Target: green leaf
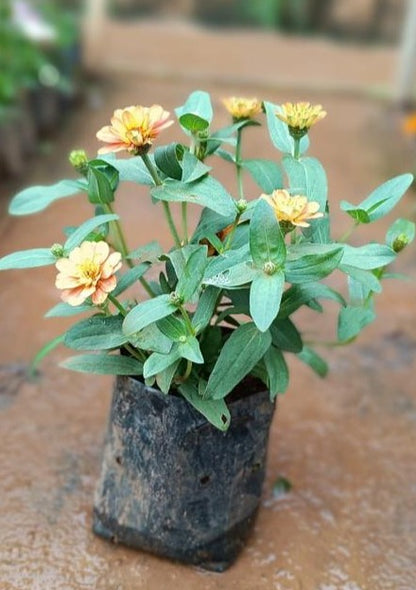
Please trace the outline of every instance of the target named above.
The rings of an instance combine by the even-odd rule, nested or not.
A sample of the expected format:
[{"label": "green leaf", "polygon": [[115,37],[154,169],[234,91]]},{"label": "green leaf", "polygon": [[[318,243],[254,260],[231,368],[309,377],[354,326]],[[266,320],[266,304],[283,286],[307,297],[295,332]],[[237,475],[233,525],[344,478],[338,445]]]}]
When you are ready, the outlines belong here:
[{"label": "green leaf", "polygon": [[182,273],[179,277],[178,283],[175,291],[183,298],[184,302],[189,302],[192,298],[194,294],[201,285],[207,263],[207,246],[201,246],[191,254],[185,265]]},{"label": "green leaf", "polygon": [[268,385],[272,401],[276,396],[276,395],[284,393],[287,389],[289,384],[289,373],[287,365],[282,352],[274,346],[270,346],[263,358],[266,367],[268,378]]},{"label": "green leaf", "polygon": [[213,117],[213,113],[210,96],[207,92],[201,91],[193,91],[182,106],[175,109],[175,112],[182,127],[188,132],[192,133],[206,130],[211,122]]},{"label": "green leaf", "polygon": [[174,345],[171,350],[168,354],[162,354],[155,352],[149,356],[144,364],[143,369],[143,374],[145,378],[148,378],[164,371],[179,360],[181,356],[178,346]]},{"label": "green leaf", "polygon": [[284,318],[289,316],[303,305],[308,305],[312,300],[319,299],[327,299],[336,301],[341,305],[346,305],[344,298],[337,292],[326,285],[319,283],[311,282],[306,284],[294,285],[287,290],[283,295],[279,314],[279,318]]},{"label": "green leaf", "polygon": [[410,244],[414,240],[415,236],[415,223],[403,218],[399,218],[390,226],[387,232],[386,237],[386,242],[389,247],[396,251],[400,251],[400,249],[406,245]]},{"label": "green leaf", "polygon": [[114,201],[114,191],[112,188],[109,180],[104,172],[95,168],[88,168],[88,198],[91,204],[107,204]]},{"label": "green leaf", "polygon": [[300,334],[293,322],[288,318],[279,319],[273,322],[270,328],[270,331],[272,338],[273,345],[280,349],[288,352],[297,353],[301,352],[303,345],[302,339]]},{"label": "green leaf", "polygon": [[250,254],[247,245],[245,245],[236,250],[229,250],[224,252],[217,256],[211,258],[205,272],[204,278],[208,279],[226,271],[240,263],[245,263],[250,261]]},{"label": "green leaf", "polygon": [[[276,112],[281,112],[282,110],[280,106],[264,100],[264,105],[269,133],[273,145],[282,152],[292,154],[294,150],[294,139],[289,135],[288,126],[276,116]],[[302,153],[306,151],[309,145],[309,140],[307,135],[300,140],[300,152]]]},{"label": "green leaf", "polygon": [[50,248],[37,248],[14,252],[14,253],[7,255],[0,259],[0,270],[18,269],[33,268],[55,264],[57,258],[51,253]]},{"label": "green leaf", "polygon": [[204,364],[204,359],[201,352],[198,340],[194,337],[189,336],[185,342],[179,342],[177,345],[180,352],[180,356],[194,363],[199,364]]},{"label": "green leaf", "polygon": [[183,155],[184,149],[182,145],[177,143],[172,143],[165,146],[157,147],[154,152],[154,158],[157,166],[167,177],[180,180],[182,175],[182,168],[179,159]]},{"label": "green leaf", "polygon": [[157,326],[160,331],[172,341],[179,341],[183,338],[188,338],[188,329],[183,320],[183,319],[176,316],[172,314],[162,319],[157,322]]},{"label": "green leaf", "polygon": [[210,208],[223,216],[236,215],[236,209],[232,197],[218,181],[209,176],[205,176],[197,181],[189,183],[185,183],[169,179],[165,181],[163,185],[152,188],[151,193],[152,197],[158,200],[163,200],[169,202],[187,202]]},{"label": "green leaf", "polygon": [[119,219],[119,216],[115,214],[105,214],[103,215],[98,215],[88,220],[81,225],[69,236],[64,245],[64,251],[69,252],[82,243],[87,236],[96,228],[106,223]]},{"label": "green leaf", "polygon": [[173,363],[168,367],[159,373],[156,374],[156,382],[158,386],[163,393],[169,393],[173,379],[180,363],[180,359],[179,359]]},{"label": "green leaf", "polygon": [[113,348],[117,348],[127,342],[127,338],[122,332],[122,325],[123,319],[121,315],[113,316],[96,315],[89,318],[84,319],[72,326],[67,332],[65,336],[65,345],[76,350],[108,350]]},{"label": "green leaf", "polygon": [[264,269],[264,265],[271,263],[275,265],[277,268],[281,267],[285,260],[286,256],[286,248],[279,224],[272,209],[264,199],[259,199],[255,207],[250,223],[250,251],[255,265],[259,268]]},{"label": "green leaf", "polygon": [[274,161],[262,159],[249,159],[241,162],[242,167],[247,170],[262,190],[267,194],[271,194],[275,189],[282,188],[282,176],[280,166]]},{"label": "green leaf", "polygon": [[155,240],[151,242],[132,251],[127,257],[128,259],[139,260],[143,262],[148,262],[152,263],[156,262],[163,253],[162,246]]},{"label": "green leaf", "polygon": [[350,292],[350,297],[357,302],[353,304],[359,304],[367,298],[367,296],[371,291],[379,293],[382,289],[380,281],[377,278],[372,272],[345,265],[341,265],[340,270],[349,276]]},{"label": "green leaf", "polygon": [[366,199],[356,206],[352,205],[345,201],[341,202],[341,208],[352,216],[355,215],[363,215],[359,211],[366,211],[368,219],[367,223],[375,221],[383,217],[391,211],[400,200],[404,194],[413,182],[413,174],[402,174],[387,181],[373,191]]},{"label": "green leaf", "polygon": [[116,288],[113,290],[112,295],[116,297],[127,289],[139,280],[145,273],[150,267],[150,263],[142,263],[130,269],[126,272],[120,277],[118,279]]},{"label": "green leaf", "polygon": [[389,246],[372,243],[359,247],[355,247],[345,244],[343,248],[342,266],[347,266],[354,267],[365,270],[370,270],[383,267],[389,264],[396,258],[396,254]]},{"label": "green leaf", "polygon": [[108,375],[141,375],[143,371],[143,367],[141,362],[131,357],[118,355],[96,354],[86,354],[73,356],[60,363],[60,366],[75,371],[95,374]]},{"label": "green leaf", "polygon": [[154,182],[148,170],[140,156],[134,157],[130,157],[126,159],[117,159],[115,154],[107,154],[101,157],[101,159],[109,162],[112,166],[118,170],[119,174],[119,180],[132,182],[138,184],[152,186]]},{"label": "green leaf", "polygon": [[201,216],[197,227],[192,238],[192,242],[199,242],[200,240],[213,233],[217,233],[229,225],[234,222],[237,213],[236,210],[226,217],[208,208],[204,208],[201,213]]},{"label": "green leaf", "polygon": [[70,317],[77,314],[92,311],[92,310],[96,311],[95,306],[87,304],[76,306],[69,305],[69,304],[64,302],[60,302],[53,307],[46,313],[44,317],[48,318],[55,317]]},{"label": "green leaf", "polygon": [[188,380],[177,388],[188,402],[212,424],[218,429],[225,432],[228,428],[230,423],[231,417],[230,413],[223,399],[215,400],[209,399],[205,399],[199,395],[198,390],[196,385]]},{"label": "green leaf", "polygon": [[191,183],[198,180],[202,177],[206,175],[212,168],[206,165],[202,162],[194,155],[187,151],[183,154],[182,165],[182,175],[181,180],[185,183]]},{"label": "green leaf", "polygon": [[159,330],[156,323],[152,323],[133,335],[129,336],[129,341],[136,349],[146,350],[163,354],[168,354],[172,348],[172,341]]},{"label": "green leaf", "polygon": [[323,378],[327,375],[328,371],[328,366],[325,360],[312,349],[310,347],[304,346],[301,352],[296,356],[306,364],[319,376]]},{"label": "green leaf", "polygon": [[338,320],[338,338],[340,342],[345,342],[353,340],[361,331],[364,327],[372,322],[376,318],[374,311],[371,307],[362,307],[348,306],[341,309]]},{"label": "green leaf", "polygon": [[343,258],[344,252],[343,246],[338,247],[335,245],[322,253],[308,254],[286,261],[285,270],[286,280],[291,283],[305,283],[311,281],[317,281],[327,276],[338,267]]},{"label": "green leaf", "polygon": [[231,289],[250,283],[261,271],[254,268],[250,262],[242,262],[217,274],[208,278],[204,278],[204,284],[226,289]]},{"label": "green leaf", "polygon": [[52,203],[60,199],[75,195],[87,189],[87,183],[83,180],[63,180],[55,184],[47,186],[34,186],[25,189],[16,194],[10,203],[8,212],[12,215],[26,215],[36,213],[46,209]]},{"label": "green leaf", "polygon": [[225,343],[222,349],[210,376],[205,394],[206,398],[221,399],[234,389],[262,358],[269,347],[271,343],[271,335],[267,332],[260,332],[252,322],[241,325],[234,331]]},{"label": "green leaf", "polygon": [[134,307],[127,315],[124,320],[123,327],[123,331],[126,336],[130,336],[141,330],[150,324],[171,314],[178,309],[171,302],[170,296],[168,294],[164,294],[152,299],[143,301]]},{"label": "green leaf", "polygon": [[97,170],[105,176],[110,186],[112,193],[114,193],[118,186],[119,180],[119,173],[116,167],[115,167],[109,162],[103,159],[99,158],[100,159],[89,160],[88,165],[89,170]]},{"label": "green leaf", "polygon": [[368,213],[363,209],[355,207],[357,206],[352,205],[345,201],[340,202],[340,208],[344,211],[348,213],[356,222],[366,224],[370,223],[370,218]]},{"label": "green leaf", "polygon": [[215,310],[220,293],[219,289],[213,286],[208,286],[202,293],[199,299],[197,308],[192,319],[192,324],[196,331],[198,333],[202,332],[210,323]]},{"label": "green leaf", "polygon": [[262,272],[257,274],[253,279],[250,290],[250,314],[257,327],[261,332],[265,332],[270,326],[273,321],[276,317],[279,311],[285,281],[285,277],[283,271],[278,271],[271,275]]}]

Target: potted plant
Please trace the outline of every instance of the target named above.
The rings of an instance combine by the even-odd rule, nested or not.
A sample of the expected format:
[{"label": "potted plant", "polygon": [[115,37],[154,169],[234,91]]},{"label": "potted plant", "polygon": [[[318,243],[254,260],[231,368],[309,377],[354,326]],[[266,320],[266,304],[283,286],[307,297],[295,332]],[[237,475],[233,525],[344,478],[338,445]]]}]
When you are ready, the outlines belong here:
[{"label": "potted plant", "polygon": [[[161,106],[117,108],[110,124],[96,133],[102,144],[99,157],[89,160],[84,151],[71,152],[70,161],[80,174],[79,180],[64,180],[51,186],[26,188],[12,199],[9,210],[13,215],[35,214],[59,199],[84,192],[94,209],[94,215],[79,227],[67,229],[65,243],[14,253],[0,259],[0,269],[57,265],[56,286],[63,300],[47,313],[50,318],[88,314],[42,350],[37,360],[59,343],[80,352],[61,363],[74,371],[117,375],[100,479],[95,499],[94,531],[108,539],[222,572],[236,557],[255,519],[264,476],[268,433],[277,396],[285,392],[290,381],[285,357],[291,352],[322,376],[327,371],[323,359],[304,342],[294,316],[303,305],[321,313],[321,300],[330,299],[339,304],[338,341],[350,343],[375,316],[373,300],[397,255],[414,237],[414,224],[402,218],[394,221],[381,243],[347,244],[349,233],[337,240],[331,226],[325,171],[317,159],[306,155],[309,129],[326,115],[321,107],[303,103],[277,105],[252,99],[231,97],[223,102],[233,119],[229,126],[214,131],[210,95],[198,90],[175,113],[187,140],[153,148],[153,143],[174,120]],[[156,241],[128,248],[120,220],[113,207],[119,181],[136,182],[162,210],[172,236],[173,247],[165,252]],[[352,228],[377,221],[392,210],[413,181],[409,173],[384,182],[359,204],[341,203],[341,208],[352,220]],[[244,159],[241,144],[247,126],[265,126],[273,145],[283,154],[282,160]],[[218,156],[235,168],[237,189],[234,197],[215,179],[212,169]],[[347,289],[341,294],[325,281],[335,270],[346,276]],[[188,206],[203,207],[196,229],[188,228]],[[259,186],[257,194],[246,194],[243,175],[249,174]],[[135,288],[140,283],[147,296],[139,301]],[[180,208],[180,225],[172,212],[172,207]],[[115,152],[127,151],[128,158],[116,158]]]}]

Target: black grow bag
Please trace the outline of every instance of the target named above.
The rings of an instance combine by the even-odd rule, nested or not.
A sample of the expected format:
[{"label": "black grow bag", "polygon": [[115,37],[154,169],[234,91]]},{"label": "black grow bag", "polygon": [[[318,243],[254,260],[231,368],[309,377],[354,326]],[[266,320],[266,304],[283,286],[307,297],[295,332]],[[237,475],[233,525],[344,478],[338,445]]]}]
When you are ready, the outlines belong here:
[{"label": "black grow bag", "polygon": [[177,560],[217,571],[223,571],[235,560],[251,529],[259,504],[264,477],[268,436],[275,405],[270,401],[268,392],[260,391],[238,398],[230,403],[231,425],[226,433],[215,428],[184,399],[175,395],[166,395],[130,377],[118,377],[116,381],[104,453],[101,477],[96,492],[94,507],[94,532],[105,538]]}]

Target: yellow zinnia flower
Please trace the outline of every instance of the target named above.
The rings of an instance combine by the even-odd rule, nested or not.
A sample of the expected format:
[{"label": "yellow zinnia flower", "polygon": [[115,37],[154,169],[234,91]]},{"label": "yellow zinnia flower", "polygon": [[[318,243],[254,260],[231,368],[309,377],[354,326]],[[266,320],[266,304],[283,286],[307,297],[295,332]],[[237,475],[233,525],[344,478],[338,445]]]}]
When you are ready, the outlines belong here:
[{"label": "yellow zinnia flower", "polygon": [[73,306],[81,305],[90,295],[95,306],[105,302],[109,293],[115,289],[117,282],[115,274],[121,266],[121,254],[117,252],[110,253],[108,244],[103,241],[96,242],[84,241],[80,246],[71,251],[68,257],[60,258],[56,263],[56,267],[59,271],[55,284],[57,288],[62,290],[61,299]]},{"label": "yellow zinnia flower", "polygon": [[286,103],[282,105],[282,112],[276,112],[276,116],[281,120],[288,125],[290,133],[294,137],[301,137],[306,134],[313,125],[324,118],[327,113],[323,110],[321,105],[312,105],[308,102],[300,102],[298,103]]},{"label": "yellow zinnia flower", "polygon": [[307,220],[319,218],[323,216],[323,212],[318,212],[319,207],[319,203],[315,201],[308,201],[307,197],[299,195],[291,196],[286,189],[277,189],[270,195],[261,195],[269,204],[273,209],[277,219],[284,225],[290,224],[290,226],[309,227]]},{"label": "yellow zinnia flower", "polygon": [[159,105],[154,105],[150,107],[132,106],[115,110],[111,121],[111,125],[104,127],[97,132],[96,137],[101,141],[108,143],[109,145],[99,149],[98,153],[102,154],[105,153],[126,150],[135,155],[139,155],[147,153],[154,140],[162,130],[173,124],[173,120],[169,120],[170,113],[166,111]]},{"label": "yellow zinnia flower", "polygon": [[262,108],[262,103],[256,98],[229,97],[222,100],[224,105],[235,121],[236,120],[249,119],[254,117],[261,112]]}]

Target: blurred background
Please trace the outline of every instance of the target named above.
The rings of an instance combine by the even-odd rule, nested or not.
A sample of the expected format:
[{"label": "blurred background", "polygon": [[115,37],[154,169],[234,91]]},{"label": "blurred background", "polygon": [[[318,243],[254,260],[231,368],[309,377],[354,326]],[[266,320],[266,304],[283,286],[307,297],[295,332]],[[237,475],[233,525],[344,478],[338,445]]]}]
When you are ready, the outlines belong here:
[{"label": "blurred background", "polygon": [[[6,590],[138,590],[156,590],[180,583],[184,590],[235,588],[242,590],[415,590],[416,513],[414,509],[416,428],[415,367],[416,336],[414,247],[404,251],[396,270],[414,278],[406,282],[387,281],[377,302],[378,322],[368,327],[351,347],[320,351],[330,363],[330,375],[323,382],[290,358],[293,380],[289,393],[281,400],[271,438],[268,477],[259,524],[248,547],[235,567],[219,578],[110,545],[94,537],[90,531],[92,496],[99,469],[102,438],[111,397],[111,379],[68,373],[56,365],[71,352],[59,349],[42,362],[40,378],[35,382],[26,380],[26,369],[37,350],[73,323],[66,318],[45,319],[43,315],[58,302],[54,267],[0,274],[1,337],[0,342],[0,425],[4,443],[0,449],[0,586]],[[416,39],[416,0],[0,0],[0,254],[62,242],[64,225],[78,225],[92,216],[90,205],[79,196],[58,201],[41,214],[12,219],[6,212],[10,197],[26,185],[48,185],[60,179],[77,177],[67,161],[70,150],[84,148],[92,159],[99,147],[94,133],[108,123],[115,108],[158,103],[171,112],[196,88],[211,92],[215,110],[215,129],[230,123],[220,99],[232,95],[254,97],[276,103],[303,100],[322,104],[329,115],[311,130],[311,155],[320,159],[327,170],[334,237],[340,237],[350,226],[349,218],[338,210],[341,199],[357,204],[385,179],[416,168],[414,98]],[[157,238],[166,247],[170,246],[166,228],[145,187],[124,183],[118,191],[116,203],[131,249]],[[276,158],[264,126],[246,129],[243,158]],[[302,317],[310,338],[320,329],[333,340],[337,310],[329,305],[324,321]],[[235,195],[235,173],[227,161],[211,160],[217,178]],[[382,242],[391,217],[359,230],[353,238],[359,245],[362,236]],[[294,483],[293,492],[281,500],[273,497],[273,483],[280,473]],[[409,191],[395,215],[415,219],[415,192]],[[161,136],[160,142],[184,141],[176,124]],[[247,179],[247,196],[258,197],[258,189]]]}]

